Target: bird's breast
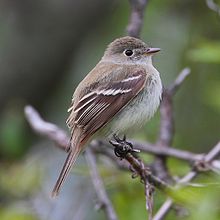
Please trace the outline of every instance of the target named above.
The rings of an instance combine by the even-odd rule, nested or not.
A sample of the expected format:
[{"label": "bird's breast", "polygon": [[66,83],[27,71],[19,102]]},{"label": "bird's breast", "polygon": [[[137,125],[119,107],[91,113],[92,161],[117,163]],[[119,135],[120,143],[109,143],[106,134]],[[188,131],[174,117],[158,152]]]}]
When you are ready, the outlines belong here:
[{"label": "bird's breast", "polygon": [[144,88],[126,107],[115,116],[112,122],[110,122],[110,133],[127,133],[125,132],[130,131],[134,132],[149,120],[154,114],[159,106],[162,92],[162,85],[161,80],[159,74],[160,73],[156,71],[153,75],[149,76],[146,82],[146,84]]}]

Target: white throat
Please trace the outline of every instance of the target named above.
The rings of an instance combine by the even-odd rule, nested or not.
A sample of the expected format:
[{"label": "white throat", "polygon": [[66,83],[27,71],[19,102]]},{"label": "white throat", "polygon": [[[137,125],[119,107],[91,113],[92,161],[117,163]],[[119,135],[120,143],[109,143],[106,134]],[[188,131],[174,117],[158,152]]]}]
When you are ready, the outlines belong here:
[{"label": "white throat", "polygon": [[110,58],[102,57],[101,62],[108,63],[118,64],[133,65],[141,65],[145,66],[152,65],[152,56],[148,56],[143,59],[133,60],[126,60],[114,59]]}]

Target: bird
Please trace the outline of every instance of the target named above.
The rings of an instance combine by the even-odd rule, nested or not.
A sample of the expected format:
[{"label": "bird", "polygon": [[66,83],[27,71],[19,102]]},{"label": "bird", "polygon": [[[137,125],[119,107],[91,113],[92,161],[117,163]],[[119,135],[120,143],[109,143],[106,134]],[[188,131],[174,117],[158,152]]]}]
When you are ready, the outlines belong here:
[{"label": "bird", "polygon": [[72,97],[71,105],[68,110],[69,116],[66,121],[71,133],[68,155],[52,192],[52,196],[57,196],[62,185],[66,179],[77,158],[91,140],[98,137],[106,137],[110,138],[116,134],[124,134],[129,131],[134,132],[148,121],[154,114],[159,106],[162,93],[162,84],[160,74],[152,64],[152,56],[156,53],[160,51],[160,48],[149,47],[145,42],[137,38],[127,36],[116,39],[108,45],[101,60],[97,64],[79,84],[76,89]]}]

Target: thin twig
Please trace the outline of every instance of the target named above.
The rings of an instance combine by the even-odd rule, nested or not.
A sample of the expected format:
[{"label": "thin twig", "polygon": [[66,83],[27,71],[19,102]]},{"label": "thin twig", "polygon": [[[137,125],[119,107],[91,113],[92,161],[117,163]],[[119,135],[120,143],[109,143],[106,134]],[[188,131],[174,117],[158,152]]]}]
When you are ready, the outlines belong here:
[{"label": "thin twig", "polygon": [[108,219],[109,220],[117,220],[118,218],[111,202],[105,190],[105,188],[101,178],[98,172],[98,168],[97,168],[95,156],[93,152],[92,152],[90,148],[87,148],[86,152],[85,153],[91,176],[92,181],[98,198],[100,203],[100,208],[103,208],[105,212]]},{"label": "thin twig", "polygon": [[175,80],[169,87],[168,89],[170,94],[174,95],[177,91],[186,78],[190,73],[191,72],[190,68],[187,67],[183,69],[179,74]]},{"label": "thin twig", "polygon": [[54,124],[44,121],[43,119],[37,111],[37,110],[32,107],[33,106],[27,105],[29,106],[25,106],[24,110],[25,116],[31,127],[35,132],[41,135],[46,137],[54,142],[57,146],[63,150],[67,151],[68,149],[69,142],[69,138],[65,131],[61,129],[57,126]]},{"label": "thin twig", "polygon": [[[162,99],[160,107],[160,114],[161,118],[160,123],[160,130],[157,145],[158,146],[165,148],[165,151],[172,143],[172,142],[174,135],[174,130],[173,103],[173,97],[178,89],[190,72],[190,68],[184,68],[178,75],[176,79],[168,88],[169,89],[164,89],[162,97]],[[172,182],[172,179],[167,168],[166,163],[166,157],[161,155],[160,155],[155,158],[154,167],[156,168],[155,172],[157,172],[160,178],[167,181]]]},{"label": "thin twig", "polygon": [[220,6],[213,1],[215,0],[206,0],[206,3],[209,9],[211,9],[213,11],[218,13],[219,16],[220,14]]},{"label": "thin twig", "polygon": [[144,11],[146,6],[148,2],[148,0],[129,0],[131,8],[130,18],[129,23],[127,27],[127,31],[129,36],[136,37],[138,38],[140,35],[141,28],[143,23]]},{"label": "thin twig", "polygon": [[132,139],[131,142],[134,146],[134,148],[138,149],[142,152],[149,153],[154,155],[158,155],[165,156],[173,157],[190,162],[198,160],[202,158],[203,154],[197,154],[187,151],[173,148],[169,146],[169,148],[167,145],[166,149],[163,145],[160,146],[156,144],[153,144],[146,142],[137,141]]},{"label": "thin twig", "polygon": [[153,220],[160,220],[164,219],[164,218],[172,206],[173,202],[174,201],[170,198],[168,198],[163,204],[156,214],[153,218]]},{"label": "thin twig", "polygon": [[[173,204],[173,200],[170,198],[168,198],[158,211],[156,215],[154,216],[153,220],[160,220],[164,219],[164,218],[171,208]],[[212,148],[208,154],[204,156],[203,162],[205,163],[209,163],[215,159],[215,158],[220,156],[220,142]],[[184,185],[185,185],[191,181],[199,174],[199,170],[196,170],[194,169],[187,174],[177,182],[176,188],[178,188]]]},{"label": "thin twig", "polygon": [[163,96],[161,103],[160,109],[161,117],[160,130],[159,139],[157,143],[160,146],[165,146],[167,147],[171,145],[174,134],[174,130],[173,111],[173,103],[172,105],[173,97],[177,90],[184,81],[186,78],[190,73],[190,69],[188,68],[184,68],[178,75],[174,82],[167,88],[169,89],[164,89]]},{"label": "thin twig", "polygon": [[145,187],[145,194],[146,204],[146,208],[148,211],[148,220],[152,220],[153,216],[153,213],[154,199],[153,195],[154,191],[154,186],[147,181],[147,180],[146,178]]},{"label": "thin twig", "polygon": [[[61,150],[65,150],[69,142],[69,137],[64,130],[53,124],[44,120],[37,111],[31,106],[25,106],[25,116],[32,129],[38,134],[46,137],[51,140],[55,142],[55,143]],[[133,143],[134,147],[142,151],[142,152],[149,153],[155,155],[162,155],[172,157],[183,160],[191,162],[203,159],[203,154],[195,154],[191,152],[177,149],[171,147],[167,147],[166,149],[161,146],[157,146],[157,145],[146,142],[137,141],[132,139],[128,141]],[[115,161],[116,157],[111,149],[104,146],[111,146],[105,141],[99,141],[97,140],[90,143],[91,147],[98,153],[104,154],[110,158]],[[213,161],[213,164],[219,164],[219,161]],[[217,165],[214,166],[217,167]]]},{"label": "thin twig", "polygon": [[132,177],[134,178],[140,175],[140,179],[142,183],[144,183],[145,194],[146,204],[146,208],[148,211],[148,220],[152,220],[153,214],[153,198],[154,186],[155,186],[161,189],[170,188],[170,186],[166,184],[163,180],[161,180],[152,174],[150,167],[146,166],[142,160],[135,155],[136,156],[132,155],[138,151],[132,147],[134,146],[130,143],[131,142],[126,141],[125,135],[121,140],[118,136],[115,135],[113,140],[110,141],[110,144],[115,147],[114,151],[116,156],[122,159],[124,159],[128,161],[130,165],[130,170],[133,172]]},{"label": "thin twig", "polygon": [[159,189],[163,189],[161,190],[167,189],[171,189],[171,187],[165,182],[156,176],[152,174],[149,168],[144,165],[143,161],[134,157],[131,153],[127,153],[125,157],[125,158],[129,163],[134,171],[140,176],[143,181],[145,181],[146,177],[148,182],[149,181],[152,184]]}]

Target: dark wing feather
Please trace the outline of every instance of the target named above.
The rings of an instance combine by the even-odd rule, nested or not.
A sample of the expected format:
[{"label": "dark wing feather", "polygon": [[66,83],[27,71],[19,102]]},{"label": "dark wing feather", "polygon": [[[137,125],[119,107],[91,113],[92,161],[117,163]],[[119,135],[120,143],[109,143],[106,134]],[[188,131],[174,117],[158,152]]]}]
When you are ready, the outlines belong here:
[{"label": "dark wing feather", "polygon": [[105,125],[109,121],[113,118],[113,116],[126,106],[143,88],[145,84],[146,80],[146,75],[145,71],[139,70],[130,75],[125,79],[120,81],[116,81],[106,85],[99,87],[87,94],[83,97],[81,99],[73,110],[75,113],[75,126],[82,128],[82,132],[81,141],[84,142],[99,129]]}]

